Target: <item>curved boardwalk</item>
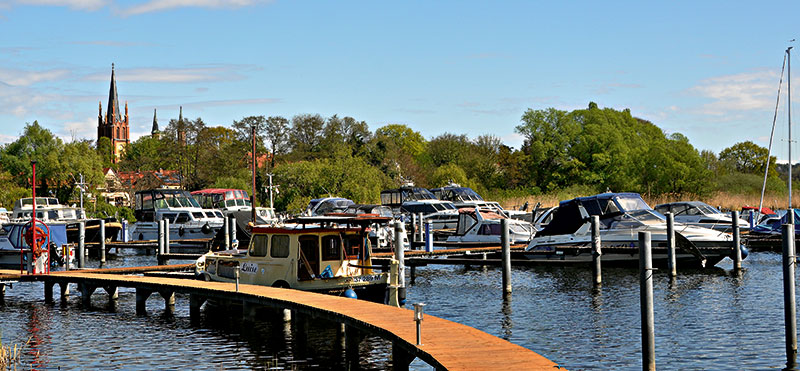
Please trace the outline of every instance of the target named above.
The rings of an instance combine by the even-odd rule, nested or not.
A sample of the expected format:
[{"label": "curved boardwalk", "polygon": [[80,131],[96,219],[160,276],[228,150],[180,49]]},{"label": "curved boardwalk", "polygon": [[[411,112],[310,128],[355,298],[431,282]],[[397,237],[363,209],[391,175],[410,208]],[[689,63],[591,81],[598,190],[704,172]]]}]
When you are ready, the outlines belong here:
[{"label": "curved boardwalk", "polygon": [[417,357],[438,369],[465,370],[511,369],[515,370],[558,369],[558,365],[534,352],[471,327],[426,314],[422,322],[422,345],[416,345],[416,331],[413,310],[400,308],[364,301],[294,290],[242,284],[237,292],[234,284],[171,278],[119,275],[90,272],[68,271],[36,276],[20,275],[16,272],[0,270],[0,280],[42,281],[52,289],[53,284],[75,283],[95,287],[132,287],[146,292],[148,297],[151,292],[171,293],[178,292],[209,298],[235,301],[278,308],[284,308],[346,324],[361,331],[378,335],[390,341],[411,357],[408,362]]}]

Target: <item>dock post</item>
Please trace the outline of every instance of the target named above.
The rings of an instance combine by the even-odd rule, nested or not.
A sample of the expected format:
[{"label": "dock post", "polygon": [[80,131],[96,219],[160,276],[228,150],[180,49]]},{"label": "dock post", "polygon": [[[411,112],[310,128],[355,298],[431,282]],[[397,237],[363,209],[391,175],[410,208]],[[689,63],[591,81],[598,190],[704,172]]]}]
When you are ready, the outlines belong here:
[{"label": "dock post", "polygon": [[70,294],[69,282],[62,282],[59,284],[60,288],[60,298],[61,302],[65,302],[69,296]]},{"label": "dock post", "polygon": [[639,232],[638,238],[639,240],[640,296],[641,321],[642,339],[642,352],[643,370],[655,371],[654,326],[653,293],[653,273],[652,262],[651,237],[650,232]]},{"label": "dock post", "polygon": [[118,287],[114,286],[103,286],[104,289],[108,295],[109,304],[110,303],[111,303],[119,299],[119,292]]},{"label": "dock post", "polygon": [[502,257],[502,280],[503,292],[505,296],[510,295],[512,291],[511,278],[511,266],[510,249],[509,228],[508,219],[501,219],[501,235]]},{"label": "dock post", "polygon": [[146,301],[152,293],[152,291],[147,289],[136,288],[136,311],[137,315],[142,315],[146,314]]},{"label": "dock post", "polygon": [[416,326],[416,346],[422,345],[421,334],[421,323],[423,320],[423,307],[426,305],[423,303],[413,303],[414,311],[414,319]]},{"label": "dock post", "polygon": [[425,224],[425,251],[430,253],[434,251],[433,244],[433,234],[432,221],[428,220]]},{"label": "dock post", "polygon": [[668,271],[670,277],[676,277],[676,257],[675,253],[676,245],[674,225],[674,216],[671,212],[667,212],[665,215],[667,219],[667,237]]},{"label": "dock post", "polygon": [[402,241],[402,222],[399,221],[395,223],[395,240],[399,242],[399,244],[395,244],[395,257],[398,262],[398,299],[399,303],[404,303],[406,296],[405,271],[404,248]]},{"label": "dock post", "polygon": [[411,216],[411,228],[412,234],[411,232],[412,237],[410,240],[410,244],[411,242],[413,247],[413,242],[418,242],[418,236],[417,227],[418,229],[417,215],[412,213]]},{"label": "dock post", "polygon": [[80,221],[79,224],[79,229],[78,252],[78,268],[85,268],[85,221]]},{"label": "dock post", "polygon": [[750,210],[749,213],[749,219],[748,217],[749,223],[749,228],[752,229],[755,225],[755,215],[754,210]]},{"label": "dock post", "polygon": [[230,215],[229,221],[230,235],[230,243],[231,247],[233,247],[234,243],[232,242],[237,241],[236,224],[236,220],[234,216]]},{"label": "dock post", "polygon": [[418,216],[417,218],[419,229],[415,232],[419,234],[417,238],[420,242],[424,240],[424,227],[425,223],[423,219],[423,214],[418,212]]},{"label": "dock post", "polygon": [[91,285],[90,285],[85,282],[83,282],[80,286],[82,303],[85,308],[90,308],[91,306],[91,296],[97,288]]},{"label": "dock post", "polygon": [[230,245],[230,237],[229,220],[226,216],[224,219],[223,217],[223,232],[224,240],[223,247],[224,245],[224,250],[230,250],[231,246]]},{"label": "dock post", "polygon": [[797,365],[797,335],[796,312],[795,281],[795,239],[794,224],[784,224],[782,231],[782,255],[783,279],[784,304],[785,326],[786,356],[787,356],[786,369],[794,369]]},{"label": "dock post", "polygon": [[591,217],[592,239],[592,255],[593,263],[592,267],[594,285],[598,285],[602,284],[601,261],[601,257],[602,253],[601,248],[600,227],[599,216],[595,215]]},{"label": "dock post", "polygon": [[105,220],[101,218],[99,227],[100,245],[99,243],[100,249],[100,266],[101,268],[105,265],[106,261],[106,241]]},{"label": "dock post", "polygon": [[410,268],[410,284],[413,285],[415,284],[416,274],[416,266],[414,265],[412,265],[408,268]]},{"label": "dock post", "polygon": [[175,293],[170,291],[159,291],[159,293],[165,301],[165,311],[170,313],[174,313],[175,301]]},{"label": "dock post", "polygon": [[164,219],[164,250],[166,254],[170,254],[170,223],[169,219]]},{"label": "dock post", "polygon": [[[125,219],[123,219],[121,225],[122,223],[121,234],[121,238],[122,242],[128,242],[128,221]],[[119,248],[118,246],[117,249]]]},{"label": "dock post", "polygon": [[740,242],[739,211],[731,211],[732,226],[733,244],[733,256],[734,264],[733,268],[737,271],[741,269],[742,260]]},{"label": "dock post", "polygon": [[44,284],[44,289],[45,303],[49,304],[53,302],[53,288],[55,284],[56,283],[52,282],[45,281]]},{"label": "dock post", "polygon": [[158,255],[161,255],[165,253],[165,248],[164,243],[165,241],[164,236],[165,238],[164,229],[164,221],[166,220],[159,220],[158,223],[158,234],[157,238],[158,250]]},{"label": "dock post", "polygon": [[190,317],[194,320],[199,319],[200,311],[203,304],[206,300],[206,298],[201,296],[197,294],[190,294],[189,302],[190,304]]}]

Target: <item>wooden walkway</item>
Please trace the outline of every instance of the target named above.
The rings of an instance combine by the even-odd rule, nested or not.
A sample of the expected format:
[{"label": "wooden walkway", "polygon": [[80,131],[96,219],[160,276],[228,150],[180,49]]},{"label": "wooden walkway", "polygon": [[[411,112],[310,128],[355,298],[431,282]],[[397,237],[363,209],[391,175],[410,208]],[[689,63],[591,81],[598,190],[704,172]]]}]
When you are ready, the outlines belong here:
[{"label": "wooden walkway", "polygon": [[[437,369],[458,370],[552,370],[560,368],[557,364],[528,349],[501,339],[471,327],[426,314],[421,325],[422,345],[416,345],[416,330],[413,310],[398,308],[370,302],[295,290],[241,284],[237,293],[235,284],[182,279],[124,275],[80,271],[54,272],[49,275],[19,275],[19,271],[0,270],[0,281],[40,281],[45,283],[47,292],[52,295],[52,284],[78,283],[90,287],[133,287],[137,289],[137,308],[140,289],[145,293],[144,300],[153,292],[169,293],[180,292],[190,294],[190,302],[197,303],[195,296],[287,309],[341,323],[363,332],[377,335],[392,342],[394,358],[404,358],[407,363],[417,357]],[[407,368],[407,364],[396,367],[402,369]]]}]

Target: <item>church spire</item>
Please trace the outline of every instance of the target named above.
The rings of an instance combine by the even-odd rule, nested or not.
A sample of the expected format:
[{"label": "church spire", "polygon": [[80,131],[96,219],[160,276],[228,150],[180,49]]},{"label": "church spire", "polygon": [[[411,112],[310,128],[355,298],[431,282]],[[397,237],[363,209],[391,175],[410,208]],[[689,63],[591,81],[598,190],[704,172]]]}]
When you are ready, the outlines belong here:
[{"label": "church spire", "polygon": [[154,136],[159,133],[159,129],[157,119],[157,113],[155,107],[154,110],[154,114],[151,132],[151,135],[155,135]]},{"label": "church spire", "polygon": [[109,95],[109,99],[107,107],[107,114],[106,121],[108,125],[113,125],[114,123],[122,121],[119,106],[117,95],[117,91],[114,70],[114,65],[112,62],[112,70],[110,86]]}]

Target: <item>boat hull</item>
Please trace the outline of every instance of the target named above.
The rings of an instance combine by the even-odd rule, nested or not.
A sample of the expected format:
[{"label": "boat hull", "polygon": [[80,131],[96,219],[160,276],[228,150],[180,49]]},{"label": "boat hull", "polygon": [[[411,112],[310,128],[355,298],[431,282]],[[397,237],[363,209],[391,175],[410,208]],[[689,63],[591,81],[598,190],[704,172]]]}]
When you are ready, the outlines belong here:
[{"label": "boat hull", "polygon": [[[571,244],[563,243],[536,247],[528,251],[517,253],[524,259],[540,261],[554,261],[559,260],[577,263],[592,263],[592,249],[590,243],[577,243]],[[730,257],[734,252],[732,246],[698,246],[698,250],[706,259],[705,264],[694,255],[676,247],[675,253],[677,267],[699,268],[711,267],[717,264],[726,257]],[[601,259],[604,266],[638,267],[639,261],[639,250],[634,241],[627,243],[602,243],[601,248]],[[653,242],[652,247],[653,266],[663,268],[668,266],[668,251],[666,243]]]}]

